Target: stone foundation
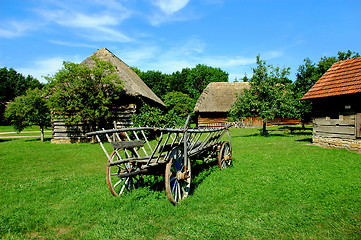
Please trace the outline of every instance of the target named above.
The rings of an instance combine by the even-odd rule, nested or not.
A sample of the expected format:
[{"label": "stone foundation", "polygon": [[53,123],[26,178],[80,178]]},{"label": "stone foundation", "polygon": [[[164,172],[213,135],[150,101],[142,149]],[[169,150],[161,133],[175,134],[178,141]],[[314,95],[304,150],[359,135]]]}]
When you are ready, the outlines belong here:
[{"label": "stone foundation", "polygon": [[352,139],[330,138],[317,137],[313,137],[313,143],[320,146],[324,147],[335,148],[339,148],[351,150],[361,152],[361,139],[356,139],[358,140]]}]

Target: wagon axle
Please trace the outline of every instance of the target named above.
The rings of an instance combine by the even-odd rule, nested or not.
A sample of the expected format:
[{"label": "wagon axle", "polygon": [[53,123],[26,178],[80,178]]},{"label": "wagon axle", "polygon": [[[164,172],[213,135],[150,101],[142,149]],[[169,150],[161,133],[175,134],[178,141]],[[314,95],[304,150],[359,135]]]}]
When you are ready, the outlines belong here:
[{"label": "wagon axle", "polygon": [[176,176],[177,180],[184,180],[190,178],[189,171],[184,172],[180,171],[177,171]]}]

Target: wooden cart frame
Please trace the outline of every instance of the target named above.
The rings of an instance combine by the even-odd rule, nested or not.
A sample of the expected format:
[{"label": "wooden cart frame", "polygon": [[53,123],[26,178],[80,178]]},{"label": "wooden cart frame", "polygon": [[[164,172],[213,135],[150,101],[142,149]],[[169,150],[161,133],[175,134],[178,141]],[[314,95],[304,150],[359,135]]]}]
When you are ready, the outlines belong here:
[{"label": "wooden cart frame", "polygon": [[[224,127],[200,128],[170,128],[142,127],[111,129],[87,133],[88,136],[92,136],[96,138],[104,152],[108,160],[106,168],[106,181],[110,191],[114,196],[118,196],[135,188],[141,185],[142,181],[142,176],[148,174],[155,175],[164,173],[166,194],[169,200],[174,204],[187,197],[190,191],[191,185],[191,164],[192,160],[202,160],[206,161],[217,159],[219,168],[221,169],[229,167],[232,163],[232,149],[231,138],[228,125]],[[221,138],[226,134],[228,137],[228,141],[222,141]],[[149,140],[150,136],[155,140]]]}]

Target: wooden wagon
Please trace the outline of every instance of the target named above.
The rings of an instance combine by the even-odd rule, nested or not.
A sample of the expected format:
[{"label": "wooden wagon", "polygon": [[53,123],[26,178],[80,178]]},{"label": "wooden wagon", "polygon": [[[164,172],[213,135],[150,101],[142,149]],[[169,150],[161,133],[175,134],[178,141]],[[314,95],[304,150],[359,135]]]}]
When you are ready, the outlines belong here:
[{"label": "wooden wagon", "polygon": [[[99,143],[105,154],[108,160],[106,168],[106,181],[110,191],[114,196],[118,196],[135,188],[142,184],[143,175],[151,174],[152,175],[164,175],[165,181],[165,188],[168,199],[174,204],[187,197],[190,191],[191,185],[191,164],[193,160],[199,160],[208,161],[216,159],[220,169],[229,167],[232,163],[232,150],[231,139],[227,125],[223,127],[201,128],[174,128],[142,127],[111,129],[87,133],[88,136],[94,136]],[[224,135],[228,135],[228,140],[224,141],[221,139]]]}]

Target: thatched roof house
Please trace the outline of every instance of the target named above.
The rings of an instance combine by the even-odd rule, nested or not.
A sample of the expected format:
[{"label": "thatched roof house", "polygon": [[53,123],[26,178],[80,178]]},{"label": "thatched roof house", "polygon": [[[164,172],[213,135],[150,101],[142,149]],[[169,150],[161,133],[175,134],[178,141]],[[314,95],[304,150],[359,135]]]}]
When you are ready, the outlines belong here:
[{"label": "thatched roof house", "polygon": [[361,57],[337,62],[332,65],[329,69],[301,99],[310,99],[313,103],[313,121],[314,125],[313,136],[313,142],[321,145],[354,149],[361,151]]},{"label": "thatched roof house", "polygon": [[[140,78],[130,67],[108,50],[105,47],[95,52],[81,63],[92,67],[96,64],[92,58],[94,56],[104,61],[107,61],[113,64],[116,68],[116,72],[124,84],[124,92],[123,94],[112,111],[113,119],[110,120],[109,125],[104,127],[112,127],[113,122],[116,122],[117,126],[121,126],[126,127],[132,125],[132,117],[144,103],[154,106],[161,107],[166,106],[158,96],[157,97],[154,93]],[[60,117],[53,117],[52,121],[53,137],[52,142],[59,143],[79,142],[86,139],[85,133],[89,132],[89,126],[84,122],[80,122],[75,125],[69,125],[63,120],[64,116]]]},{"label": "thatched roof house", "polygon": [[164,104],[160,98],[154,94],[154,93],[143,81],[129,66],[116,56],[107,49],[105,48],[101,48],[95,52],[89,57],[82,62],[82,64],[86,64],[90,67],[94,66],[94,61],[91,57],[95,56],[103,61],[107,61],[113,64],[117,68],[117,73],[122,81],[124,82],[124,90],[128,96],[138,97],[143,99],[147,101],[150,101],[156,104],[164,106]]},{"label": "thatched roof house", "polygon": [[249,89],[250,87],[249,83],[245,82],[211,82],[205,89],[197,101],[194,110],[196,114],[198,121],[198,126],[217,125],[227,123],[227,115],[229,110],[238,97],[236,96],[243,93],[244,89]]}]

